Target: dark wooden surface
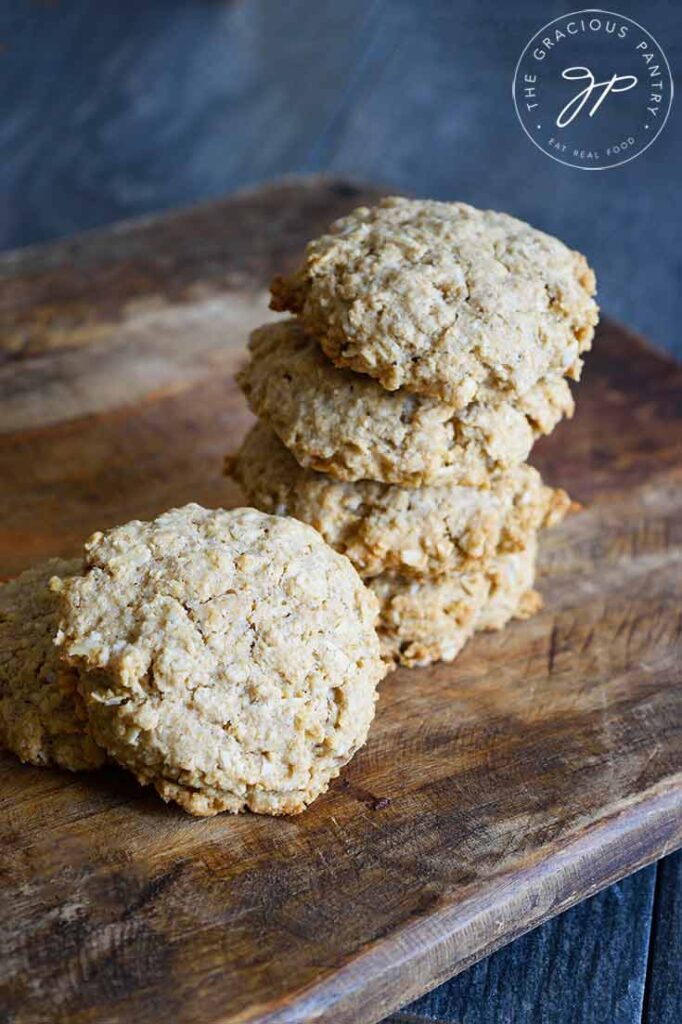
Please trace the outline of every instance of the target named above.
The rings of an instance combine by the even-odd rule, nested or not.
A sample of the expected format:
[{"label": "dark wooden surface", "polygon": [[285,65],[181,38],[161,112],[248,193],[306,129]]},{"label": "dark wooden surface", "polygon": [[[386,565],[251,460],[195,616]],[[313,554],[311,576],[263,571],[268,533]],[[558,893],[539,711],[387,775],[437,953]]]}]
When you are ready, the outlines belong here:
[{"label": "dark wooden surface", "polygon": [[[547,605],[537,618],[472,642],[454,665],[396,673],[387,680],[369,743],[330,791],[300,818],[280,822],[252,817],[191,821],[114,771],[73,778],[2,761],[3,918],[1,972],[7,1021],[299,1021],[372,1022],[536,925],[678,845],[682,839],[682,688],[680,684],[682,573],[682,383],[680,370],[627,332],[607,323],[601,329],[580,390],[577,416],[538,447],[536,461],[551,481],[563,483],[587,508],[545,539],[540,583]],[[361,197],[342,184],[313,183],[268,190],[163,223],[134,227],[6,259],[2,289],[4,352],[0,383],[4,432],[0,445],[0,572],[10,574],[45,554],[71,552],[88,530],[193,498],[215,506],[237,500],[220,474],[220,455],[235,442],[249,420],[231,378],[243,352],[244,332],[264,309],[263,287],[272,269],[289,266],[306,236]],[[663,993],[651,988],[646,1007],[650,1015],[676,994],[669,985]],[[656,925],[674,940],[680,929],[675,908]],[[641,959],[642,935],[633,934],[630,960]]]},{"label": "dark wooden surface", "polygon": [[[599,270],[600,298],[604,308],[682,358],[682,292],[679,285],[679,169],[682,159],[682,105],[674,101],[668,124],[651,149],[634,161],[607,173],[591,174],[563,166],[538,151],[524,134],[514,112],[511,91],[514,67],[529,38],[546,23],[573,8],[564,0],[342,0],[116,0],[5,0],[0,6],[0,195],[0,248],[22,245],[217,196],[289,173],[322,172],[390,185],[392,189],[509,211],[563,238],[587,254]],[[639,22],[664,46],[676,82],[682,75],[682,8],[676,0],[618,0],[614,10]]]},{"label": "dark wooden surface", "polygon": [[522,937],[389,1018],[384,1024],[526,1024],[634,1024],[676,1024],[682,1017],[682,850],[614,885]]},{"label": "dark wooden surface", "polygon": [[[389,1019],[392,1024],[429,1020],[446,1021],[455,1024],[515,1024],[527,1020],[535,1024],[626,1024],[641,1019],[656,882],[656,866],[651,866],[611,887],[523,937]],[[667,1018],[653,1017],[660,1022]]]},{"label": "dark wooden surface", "polygon": [[644,1024],[666,1024],[682,1019],[682,851],[657,864],[654,915],[652,921],[652,940],[650,945],[643,1019]]}]

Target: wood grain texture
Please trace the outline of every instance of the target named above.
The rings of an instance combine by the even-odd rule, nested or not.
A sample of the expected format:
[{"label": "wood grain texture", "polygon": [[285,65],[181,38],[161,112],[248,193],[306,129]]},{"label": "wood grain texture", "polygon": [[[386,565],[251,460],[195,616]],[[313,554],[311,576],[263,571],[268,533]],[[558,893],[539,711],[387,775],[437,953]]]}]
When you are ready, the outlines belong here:
[{"label": "wood grain texture", "polygon": [[642,1020],[643,1024],[666,1024],[682,1019],[682,913],[682,851],[679,851],[657,865],[657,873],[647,977],[647,989]]},{"label": "wood grain texture", "polygon": [[[435,1021],[439,1024],[516,1024],[525,1021],[544,1024],[641,1024],[657,865],[652,865],[629,877],[548,922],[479,963],[384,1022],[388,1024]],[[678,1018],[660,1016],[658,1024],[670,1024]]]},{"label": "wood grain texture", "polygon": [[[577,417],[538,446],[536,462],[551,481],[565,484],[586,508],[544,539],[540,584],[547,606],[535,619],[474,640],[453,665],[397,672],[386,680],[369,742],[327,794],[300,818],[277,821],[253,816],[193,822],[114,770],[77,778],[19,766],[7,756],[0,767],[3,905],[0,976],[7,1019],[13,1022],[226,1022],[373,1022],[496,948],[682,842],[682,688],[680,684],[682,580],[682,373],[622,328],[606,323],[600,331],[580,389]],[[197,316],[191,365],[216,352],[184,386],[180,332],[168,348],[179,369],[171,387],[138,369],[146,346],[122,345],[108,372],[141,384],[130,403],[85,414],[77,401],[30,427],[15,406],[0,443],[1,515],[0,572],[12,573],[47,553],[71,553],[88,530],[194,499],[213,506],[238,500],[220,474],[220,456],[237,442],[249,418],[230,376],[245,340],[226,330],[224,354]],[[192,304],[216,300],[219,318],[235,293],[240,318],[276,264],[290,265],[307,234],[360,199],[355,191],[318,181],[250,194],[212,209],[82,240],[90,255],[59,246],[10,260],[3,289],[12,351],[5,355],[6,393],[29,393],[35,408],[50,385],[52,360],[80,357],[88,381],[93,359],[117,343],[122,307],[139,285],[129,277],[131,247],[139,264],[164,250],[171,283],[160,270],[147,291],[186,324]],[[104,275],[81,311],[69,305],[90,265]],[[55,298],[61,334],[44,329],[34,307],[49,308]],[[204,291],[201,286],[205,229],[213,247]],[[272,206],[286,206],[284,235],[273,225]],[[124,284],[109,303],[107,274]]]}]

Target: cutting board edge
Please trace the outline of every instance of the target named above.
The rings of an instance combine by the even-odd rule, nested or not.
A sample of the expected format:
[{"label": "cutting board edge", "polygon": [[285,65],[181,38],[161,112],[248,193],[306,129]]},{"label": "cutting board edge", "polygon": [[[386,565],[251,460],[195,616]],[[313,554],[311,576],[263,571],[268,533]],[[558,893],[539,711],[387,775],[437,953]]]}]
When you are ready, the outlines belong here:
[{"label": "cutting board edge", "polygon": [[[618,881],[682,847],[682,772],[640,793],[639,798],[593,824],[544,860],[538,852],[535,863],[514,874],[511,868],[494,877],[479,891],[458,904],[449,904],[371,944],[341,967],[331,969],[328,976],[292,997],[285,1006],[255,1008],[245,1014],[219,1016],[210,1024],[306,1024],[313,1019],[318,1024],[375,1024],[395,1010],[465,970],[517,938]],[[524,918],[522,927],[504,931],[501,938],[478,946],[466,935],[486,932],[485,914],[500,913],[499,891],[504,895],[508,920]],[[548,880],[559,880],[550,906],[544,905],[541,899]],[[586,864],[592,868],[589,887],[576,889],[575,884],[584,874]],[[458,956],[455,945],[462,937],[469,948]],[[618,861],[618,850],[634,855]],[[410,972],[411,984],[404,985],[405,972]],[[581,877],[574,871],[580,865]]]},{"label": "cutting board edge", "polygon": [[349,175],[320,172],[316,173],[292,173],[259,182],[248,184],[206,199],[185,203],[139,215],[134,214],[110,222],[52,238],[6,249],[0,252],[0,278],[3,271],[13,275],[17,267],[24,263],[30,264],[35,257],[69,252],[102,236],[123,236],[153,228],[160,224],[181,221],[196,213],[213,213],[216,209],[240,200],[258,199],[266,191],[280,188],[285,189],[313,191],[318,188],[345,189],[356,191],[360,194],[374,193],[378,196],[397,194],[409,196],[410,192],[386,185],[371,182]]}]

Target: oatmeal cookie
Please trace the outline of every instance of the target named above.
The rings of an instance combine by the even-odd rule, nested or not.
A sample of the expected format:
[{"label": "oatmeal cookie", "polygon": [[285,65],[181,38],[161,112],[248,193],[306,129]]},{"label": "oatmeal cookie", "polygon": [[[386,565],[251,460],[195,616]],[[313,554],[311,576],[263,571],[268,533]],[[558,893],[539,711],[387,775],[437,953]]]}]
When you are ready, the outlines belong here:
[{"label": "oatmeal cookie", "polygon": [[302,266],[290,276],[276,278],[272,285],[272,309],[296,312],[330,358],[341,365],[374,377],[386,388],[431,395],[459,410],[474,402],[516,401],[542,380],[565,375],[578,380],[582,352],[589,350],[599,311],[593,299],[595,278],[584,257],[557,240],[504,213],[479,210],[465,204],[389,197],[373,207],[361,207],[333,224],[327,233],[309,243]]},{"label": "oatmeal cookie", "polygon": [[542,606],[542,599],[539,593],[533,589],[537,556],[537,541],[534,537],[526,548],[496,559],[488,576],[490,588],[487,600],[477,619],[476,630],[499,631],[513,618],[526,619],[538,612]]},{"label": "oatmeal cookie", "polygon": [[459,413],[436,399],[400,391],[390,393],[368,377],[335,368],[296,320],[271,323],[254,331],[250,339],[251,361],[236,377],[254,413],[273,429],[301,465],[349,481],[368,479],[412,487],[445,483],[487,487],[491,474],[524,463],[537,436],[550,433],[563,416],[573,415],[573,400],[565,379],[538,382],[515,406],[503,402],[494,407],[474,405]]},{"label": "oatmeal cookie", "polygon": [[97,768],[104,762],[106,754],[93,740],[83,703],[76,689],[77,675],[73,669],[61,663],[58,649],[53,642],[57,632],[58,600],[49,588],[49,579],[56,575],[67,576],[81,572],[81,560],[54,559],[23,572],[19,577],[0,586],[0,743],[13,752],[23,761],[39,766],[57,766],[73,771]]},{"label": "oatmeal cookie", "polygon": [[377,684],[385,672],[375,628],[377,605],[348,560],[328,547],[315,529],[294,520],[269,516],[252,509],[212,510],[192,505],[167,512],[151,522],[135,521],[94,536],[87,542],[84,575],[61,583],[62,614],[59,641],[68,660],[86,670],[79,682],[98,741],[144,784],[153,783],[161,796],[197,816],[248,809],[267,814],[296,814],[319,795],[365,741],[374,712]]},{"label": "oatmeal cookie", "polygon": [[488,570],[457,574],[434,581],[417,582],[389,573],[370,580],[368,584],[379,600],[380,608],[378,631],[386,656],[405,666],[425,666],[437,661],[452,661],[476,630],[500,630],[512,617],[527,618],[541,606],[540,596],[533,590],[537,544],[533,536],[524,550],[499,556]]},{"label": "oatmeal cookie", "polygon": [[391,572],[418,579],[434,578],[488,564],[497,553],[518,550],[526,545],[531,534],[561,518],[571,502],[565,492],[545,486],[537,470],[525,464],[496,476],[487,489],[445,485],[410,489],[364,480],[350,484],[300,466],[270,428],[259,423],[248,433],[236,455],[226,460],[226,470],[241,486],[248,503],[267,513],[292,516],[314,526],[332,547],[349,557],[363,578]]}]

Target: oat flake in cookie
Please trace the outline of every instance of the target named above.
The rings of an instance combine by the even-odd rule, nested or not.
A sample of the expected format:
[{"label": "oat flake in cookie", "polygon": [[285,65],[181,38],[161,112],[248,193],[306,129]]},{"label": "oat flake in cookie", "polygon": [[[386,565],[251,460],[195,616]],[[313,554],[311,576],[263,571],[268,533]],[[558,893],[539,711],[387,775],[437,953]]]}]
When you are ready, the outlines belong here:
[{"label": "oat flake in cookie", "polygon": [[362,577],[372,577],[388,571],[417,579],[435,578],[488,565],[496,554],[521,550],[537,530],[562,518],[571,503],[566,493],[543,485],[539,472],[526,464],[492,478],[488,489],[446,485],[408,489],[367,480],[350,483],[301,467],[271,429],[259,423],[248,433],[236,455],[226,460],[226,469],[240,485],[248,503],[265,512],[292,516],[314,526],[331,546],[349,557]]},{"label": "oat flake in cookie", "polygon": [[161,795],[197,815],[248,809],[271,814],[297,813],[318,796],[365,741],[374,712],[376,685],[385,673],[375,629],[377,605],[348,560],[331,549],[310,526],[247,509],[210,511],[193,504],[164,514],[149,523],[136,521],[92,537],[87,544],[84,577],[63,582],[60,643],[71,662],[87,670],[80,682],[96,735],[116,760],[134,772],[142,783],[153,783]]},{"label": "oat flake in cookie", "polygon": [[538,383],[513,405],[507,401],[491,407],[474,404],[459,413],[439,400],[402,391],[388,392],[369,377],[337,368],[324,356],[315,340],[294,319],[265,325],[251,333],[251,362],[236,376],[253,412],[271,427],[301,465],[347,481],[367,479],[411,487],[445,483],[487,487],[491,474],[524,463],[538,435],[550,433],[562,418],[573,414],[573,402],[567,382],[560,378]]},{"label": "oat flake in cookie", "polygon": [[458,409],[477,401],[491,405],[503,399],[514,403],[544,377],[579,377],[581,353],[589,349],[598,314],[594,300],[595,278],[584,257],[557,240],[506,214],[479,210],[465,204],[391,197],[370,208],[362,207],[333,224],[327,234],[309,243],[302,266],[292,276],[276,278],[272,285],[272,308],[295,312],[335,363],[370,375],[391,391],[398,388],[434,396]]},{"label": "oat flake in cookie", "polygon": [[26,571],[15,579],[0,586],[0,744],[12,751],[23,761],[40,766],[56,766],[74,771],[97,768],[105,761],[106,754],[95,742],[90,731],[83,703],[76,689],[77,672],[60,661],[60,652],[53,642],[57,632],[58,600],[48,583],[54,575],[67,576],[81,571],[81,560],[53,559]]}]

